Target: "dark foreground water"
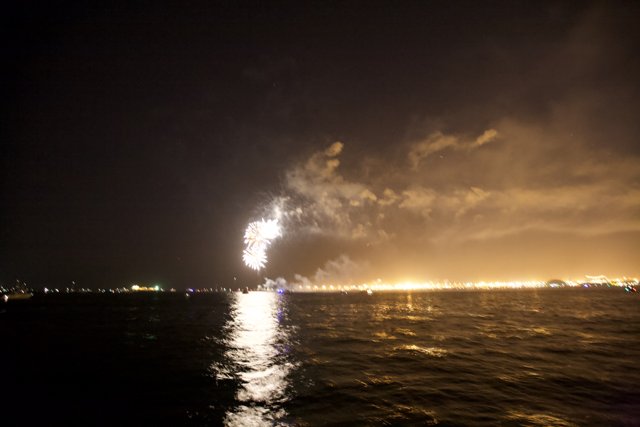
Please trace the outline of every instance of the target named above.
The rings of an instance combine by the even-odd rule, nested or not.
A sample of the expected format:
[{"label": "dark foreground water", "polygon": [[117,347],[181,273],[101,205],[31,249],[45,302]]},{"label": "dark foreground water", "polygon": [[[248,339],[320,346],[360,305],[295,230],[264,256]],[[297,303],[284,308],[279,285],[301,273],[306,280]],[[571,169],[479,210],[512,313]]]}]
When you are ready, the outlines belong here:
[{"label": "dark foreground water", "polygon": [[72,295],[41,296],[0,306],[1,358],[1,425],[346,425],[531,425],[640,426],[640,296],[617,290],[568,289],[564,290],[354,294],[200,294],[187,298],[181,294]]}]

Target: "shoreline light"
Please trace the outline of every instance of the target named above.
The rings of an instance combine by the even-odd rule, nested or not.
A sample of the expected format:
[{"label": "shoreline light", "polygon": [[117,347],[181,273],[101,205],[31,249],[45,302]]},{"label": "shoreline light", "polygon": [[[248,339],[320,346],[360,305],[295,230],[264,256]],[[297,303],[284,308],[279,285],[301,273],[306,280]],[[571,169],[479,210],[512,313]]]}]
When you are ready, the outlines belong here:
[{"label": "shoreline light", "polygon": [[419,282],[413,281],[391,282],[376,281],[357,284],[320,283],[303,286],[297,283],[288,284],[288,289],[293,292],[327,292],[372,291],[376,292],[395,291],[419,291],[442,290],[506,290],[552,288],[608,287],[626,288],[630,286],[635,287],[640,284],[637,279],[620,278],[610,279],[598,275],[598,280],[594,280],[594,276],[586,276],[586,280],[555,280],[543,281],[539,280],[511,281],[477,281],[473,282],[451,281],[433,281]]}]

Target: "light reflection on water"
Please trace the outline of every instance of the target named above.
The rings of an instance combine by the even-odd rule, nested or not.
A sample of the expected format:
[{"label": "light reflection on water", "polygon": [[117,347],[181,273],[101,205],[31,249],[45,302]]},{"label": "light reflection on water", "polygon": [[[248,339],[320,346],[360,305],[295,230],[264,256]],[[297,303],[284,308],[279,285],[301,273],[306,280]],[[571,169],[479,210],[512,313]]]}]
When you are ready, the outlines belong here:
[{"label": "light reflection on water", "polygon": [[[638,295],[614,290],[557,289],[543,291],[474,292],[275,295],[268,293],[195,295],[185,300],[181,295],[65,295],[34,298],[26,304],[9,304],[0,321],[0,333],[9,352],[0,351],[1,366],[27,366],[17,375],[9,369],[3,379],[3,390],[10,390],[2,425],[121,425],[185,425],[193,427],[215,425],[427,425],[632,426],[640,426],[640,369],[640,312]],[[45,365],[40,361],[43,348],[49,349]],[[69,412],[69,400],[79,403]],[[13,414],[17,422],[4,421]]]},{"label": "light reflection on water", "polygon": [[232,426],[252,426],[273,425],[287,415],[282,405],[287,399],[288,377],[293,365],[288,362],[282,353],[283,345],[289,341],[288,331],[278,322],[281,315],[281,298],[278,294],[267,292],[253,292],[248,294],[237,294],[231,310],[233,318],[228,325],[228,340],[225,358],[232,368],[239,383],[236,399],[239,405],[228,410],[225,416],[225,424]]}]

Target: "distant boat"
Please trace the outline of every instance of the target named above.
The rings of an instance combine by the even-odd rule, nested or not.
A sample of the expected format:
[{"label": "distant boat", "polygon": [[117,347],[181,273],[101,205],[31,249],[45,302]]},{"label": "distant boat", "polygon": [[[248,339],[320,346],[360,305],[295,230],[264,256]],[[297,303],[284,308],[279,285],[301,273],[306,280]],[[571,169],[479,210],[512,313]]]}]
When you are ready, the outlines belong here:
[{"label": "distant boat", "polygon": [[33,294],[29,292],[12,292],[14,293],[3,294],[2,298],[4,302],[8,302],[10,300],[26,300],[32,298]]},{"label": "distant boat", "polygon": [[2,296],[2,301],[7,302],[10,300],[26,300],[32,298],[33,294],[25,282],[21,282],[20,280],[16,280],[16,284],[10,288],[5,291]]}]

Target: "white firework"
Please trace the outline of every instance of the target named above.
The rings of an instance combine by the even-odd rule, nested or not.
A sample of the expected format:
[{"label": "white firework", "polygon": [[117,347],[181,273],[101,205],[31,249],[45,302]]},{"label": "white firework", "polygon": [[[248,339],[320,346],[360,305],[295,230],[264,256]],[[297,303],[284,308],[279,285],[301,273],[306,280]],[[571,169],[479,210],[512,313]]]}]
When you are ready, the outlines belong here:
[{"label": "white firework", "polygon": [[255,245],[260,239],[260,231],[259,222],[257,221],[249,224],[246,229],[244,236],[244,243],[249,246]]},{"label": "white firework", "polygon": [[261,236],[266,240],[270,242],[272,240],[280,236],[281,232],[279,221],[276,219],[266,220],[261,220],[260,223]]},{"label": "white firework", "polygon": [[266,220],[262,219],[261,220],[252,222],[247,227],[244,237],[244,241],[246,245],[251,246],[258,244],[270,245],[270,241],[280,236],[281,231],[279,223],[277,219]]},{"label": "white firework", "polygon": [[267,259],[266,254],[266,248],[261,245],[253,245],[255,246],[250,246],[243,251],[243,260],[246,265],[250,268],[258,271],[263,268],[266,264]]},{"label": "white firework", "polygon": [[272,240],[281,235],[281,228],[278,219],[271,219],[267,220],[261,219],[262,220],[251,222],[247,227],[244,236],[244,242],[246,247],[243,253],[243,260],[247,266],[253,269],[258,270],[262,269],[266,264],[267,260],[266,251]]}]

